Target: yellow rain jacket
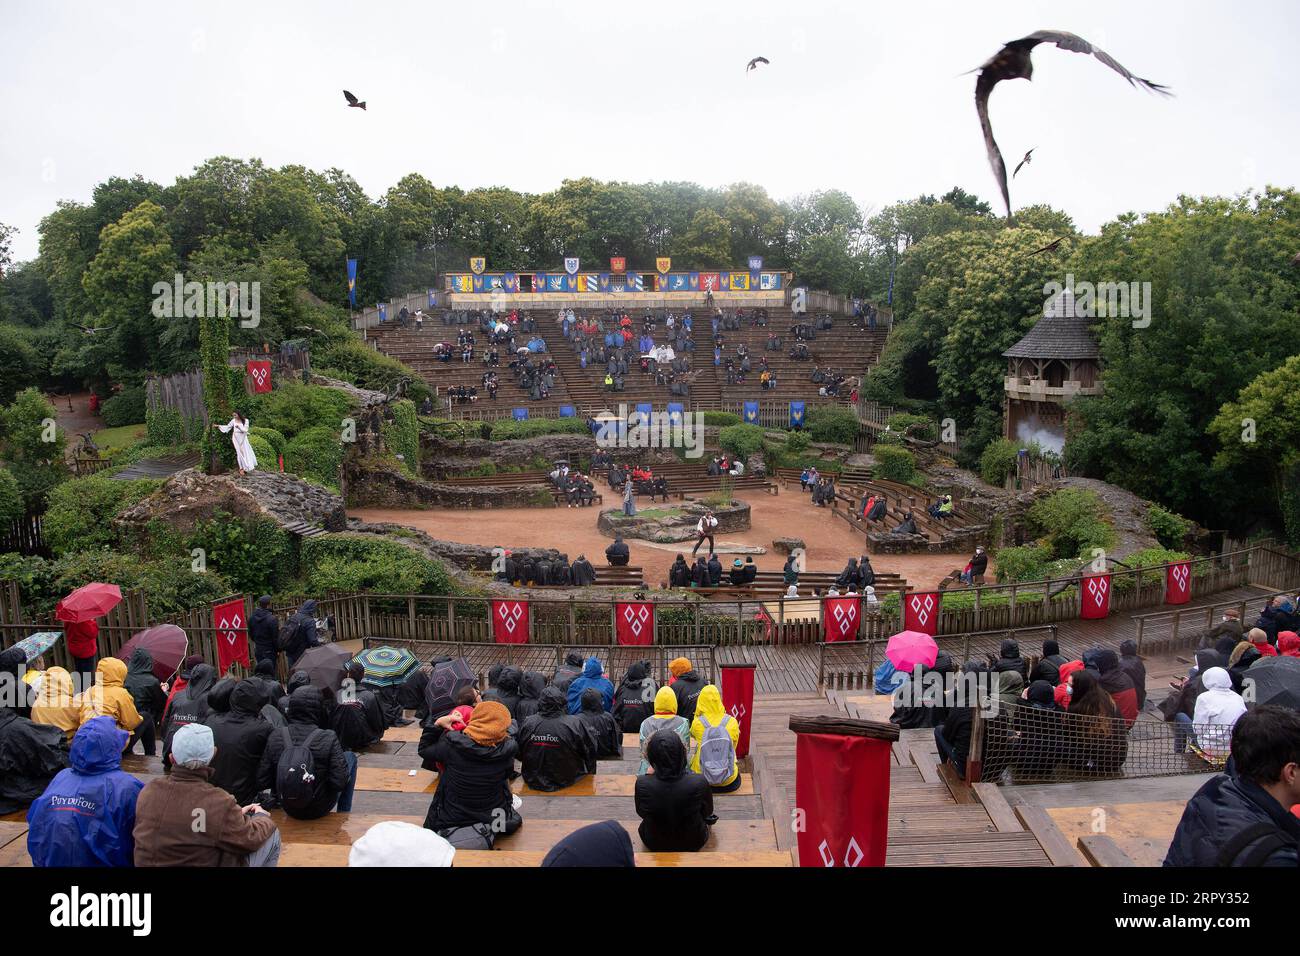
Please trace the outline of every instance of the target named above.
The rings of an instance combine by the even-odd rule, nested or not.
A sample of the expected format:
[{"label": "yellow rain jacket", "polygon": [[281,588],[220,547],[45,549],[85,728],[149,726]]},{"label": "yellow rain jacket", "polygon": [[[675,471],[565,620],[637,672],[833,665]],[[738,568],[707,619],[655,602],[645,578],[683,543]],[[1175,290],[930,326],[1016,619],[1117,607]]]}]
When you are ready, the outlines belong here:
[{"label": "yellow rain jacket", "polygon": [[666,685],[658,689],[654,702],[654,714],[642,722],[639,733],[641,763],[638,769],[638,775],[645,775],[649,769],[646,751],[650,738],[657,732],[663,730],[670,730],[678,734],[687,750],[689,751],[691,730],[687,720],[677,714],[678,704],[677,696],[670,686]]},{"label": "yellow rain jacket", "polygon": [[53,666],[43,672],[43,680],[32,707],[31,720],[35,723],[54,726],[61,730],[70,741],[81,724],[80,711],[80,702],[75,698],[72,677],[63,667]]},{"label": "yellow rain jacket", "polygon": [[[700,719],[703,714],[712,726],[718,726],[724,719],[734,748],[739,746],[740,730],[738,722],[726,713],[719,690],[715,685],[709,684],[702,689],[697,700],[695,716],[691,725],[691,736],[694,743],[691,761],[691,771],[700,773],[700,757],[699,750],[704,734],[704,726]],[[737,760],[735,773],[721,785],[725,786],[731,784],[739,774],[739,763]]]},{"label": "yellow rain jacket", "polygon": [[143,719],[135,708],[133,697],[124,687],[124,680],[127,674],[127,664],[115,658],[104,658],[99,661],[96,671],[97,680],[95,685],[77,698],[80,703],[82,724],[98,716],[111,716],[121,730],[133,732]]}]

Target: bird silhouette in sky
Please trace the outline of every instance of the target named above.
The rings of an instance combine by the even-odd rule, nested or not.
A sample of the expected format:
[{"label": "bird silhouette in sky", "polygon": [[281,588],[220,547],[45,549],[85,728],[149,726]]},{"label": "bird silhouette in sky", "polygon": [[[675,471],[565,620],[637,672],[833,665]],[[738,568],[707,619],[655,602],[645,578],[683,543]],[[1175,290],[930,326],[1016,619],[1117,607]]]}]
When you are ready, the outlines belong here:
[{"label": "bird silhouette in sky", "polygon": [[758,56],[749,61],[746,67],[746,72],[752,71],[760,64],[769,65],[769,60],[763,56]]},{"label": "bird silhouette in sky", "polygon": [[343,90],[343,93],[347,101],[349,107],[354,107],[366,110],[366,101],[359,101],[357,97],[347,90]]},{"label": "bird silhouette in sky", "polygon": [[1030,148],[1024,155],[1013,171],[1012,176],[1013,180],[1022,167],[1031,162],[1031,156],[1035,148]]},{"label": "bird silhouette in sky", "polygon": [[1010,223],[1012,218],[1005,164],[1000,150],[994,138],[988,112],[988,99],[995,86],[1002,80],[1017,78],[1032,80],[1033,66],[1030,53],[1040,43],[1053,43],[1060,49],[1093,56],[1125,78],[1130,84],[1164,95],[1172,95],[1166,86],[1135,75],[1108,54],[1077,35],[1063,31],[1041,30],[1019,39],[1011,41],[980,67],[975,90],[975,101],[990,164],[998,183]]}]

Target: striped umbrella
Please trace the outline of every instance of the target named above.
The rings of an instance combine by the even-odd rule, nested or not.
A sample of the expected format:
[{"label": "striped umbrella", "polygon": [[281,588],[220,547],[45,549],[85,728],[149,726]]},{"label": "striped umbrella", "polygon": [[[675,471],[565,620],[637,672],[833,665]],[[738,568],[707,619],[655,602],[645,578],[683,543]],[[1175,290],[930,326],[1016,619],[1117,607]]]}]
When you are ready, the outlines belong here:
[{"label": "striped umbrella", "polygon": [[396,686],[402,683],[412,670],[416,669],[419,663],[416,657],[408,650],[394,648],[387,645],[365,649],[352,659],[354,663],[360,663],[365,669],[365,682],[381,687]]}]

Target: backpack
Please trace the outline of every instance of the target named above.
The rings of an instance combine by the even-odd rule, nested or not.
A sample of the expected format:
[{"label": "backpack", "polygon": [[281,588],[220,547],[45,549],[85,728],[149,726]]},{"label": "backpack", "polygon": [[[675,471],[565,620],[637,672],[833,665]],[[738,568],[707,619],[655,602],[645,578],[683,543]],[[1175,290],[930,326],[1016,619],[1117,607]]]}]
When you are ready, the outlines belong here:
[{"label": "backpack", "polygon": [[322,729],[315,730],[300,744],[294,744],[289,731],[287,727],[279,729],[286,745],[278,760],[276,770],[276,793],[283,808],[287,811],[303,811],[309,808],[320,796],[325,786],[325,779],[318,774],[313,753],[310,748],[314,739],[327,732]]},{"label": "backpack", "polygon": [[475,824],[445,829],[437,832],[443,837],[456,849],[473,850],[493,850],[495,835],[490,825],[479,823]]},{"label": "backpack", "polygon": [[293,644],[301,627],[301,621],[296,614],[289,617],[279,630],[277,638],[277,650],[282,651],[288,651]]},{"label": "backpack", "polygon": [[726,717],[716,726],[712,725],[702,713],[699,717],[704,729],[699,751],[701,772],[706,781],[712,786],[722,786],[728,783],[734,774],[736,757],[733,743],[726,726]]}]

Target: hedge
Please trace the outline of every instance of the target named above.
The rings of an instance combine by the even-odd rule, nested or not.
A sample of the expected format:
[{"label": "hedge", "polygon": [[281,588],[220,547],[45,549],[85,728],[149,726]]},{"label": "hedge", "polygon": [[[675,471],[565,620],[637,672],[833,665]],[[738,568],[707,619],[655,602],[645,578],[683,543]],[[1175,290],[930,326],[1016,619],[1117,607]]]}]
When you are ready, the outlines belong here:
[{"label": "hedge", "polygon": [[185,422],[179,410],[160,406],[155,409],[147,411],[145,419],[146,427],[146,443],[151,446],[171,446],[180,444],[185,441]]},{"label": "hedge", "polygon": [[48,509],[42,522],[46,542],[56,556],[101,547],[111,547],[117,544],[117,534],[111,520],[123,511],[153,493],[163,482],[157,479],[116,480],[100,474],[67,480],[50,492]]},{"label": "hedge", "polygon": [[722,428],[719,434],[719,444],[722,449],[744,460],[756,452],[763,448],[765,432],[760,426],[749,424],[737,424]]},{"label": "hedge", "polygon": [[819,442],[846,445],[853,445],[859,433],[860,425],[857,416],[849,409],[836,406],[826,406],[808,411],[806,418],[806,428],[813,440]]},{"label": "hedge", "polygon": [[979,459],[979,472],[982,479],[988,484],[1001,487],[1007,478],[1015,470],[1018,453],[1018,445],[1006,439],[998,439],[986,445]]},{"label": "hedge", "polygon": [[338,429],[318,425],[304,430],[287,443],[284,454],[286,471],[338,491],[340,469],[343,458],[343,449]]},{"label": "hedge", "polygon": [[368,347],[355,337],[351,336],[331,343],[313,356],[313,363],[322,369],[338,370],[344,372],[352,383],[364,388],[393,393],[401,379],[407,379],[406,395],[418,404],[426,397],[432,396],[432,391],[418,373],[400,361]]},{"label": "hedge", "polygon": [[1067,488],[1056,491],[1035,503],[1026,514],[1026,524],[1029,531],[1035,538],[1045,538],[1051,544],[1054,558],[1069,558],[1092,559],[1094,549],[1110,549],[1116,538],[1114,530],[1104,519],[1107,513],[1104,503],[1096,493],[1088,489]]},{"label": "hedge", "polygon": [[875,460],[874,475],[881,479],[905,483],[912,481],[917,474],[915,458],[909,450],[891,445],[877,445],[873,451],[873,456]]},{"label": "hedge", "polygon": [[529,438],[553,434],[590,434],[590,428],[584,419],[575,417],[555,419],[529,419],[521,421],[510,419],[492,422],[489,438],[494,441]]},{"label": "hedge", "polygon": [[374,593],[403,594],[458,594],[455,582],[444,565],[402,544],[362,535],[346,533],[305,539],[301,544],[300,561],[305,590],[309,593],[322,594],[334,590],[347,592],[368,590]]},{"label": "hedge", "polygon": [[336,389],[285,381],[270,393],[247,397],[239,403],[246,406],[251,425],[276,430],[290,440],[307,429],[326,428],[337,437],[341,432],[343,419],[351,416],[352,404],[348,396]]},{"label": "hedge", "polygon": [[249,430],[250,437],[259,437],[269,445],[277,455],[283,453],[287,445],[287,438],[277,430],[265,427],[251,426]]},{"label": "hedge", "polygon": [[250,521],[242,521],[222,511],[216,511],[211,519],[197,523],[184,546],[186,551],[201,547],[205,556],[207,568],[218,571],[228,579],[235,590],[254,595],[273,592],[295,572],[295,556],[290,536],[271,519],[261,518]]},{"label": "hedge", "polygon": [[710,426],[725,427],[740,424],[742,420],[740,416],[734,413],[719,411],[706,411],[702,413],[702,421],[705,426]]},{"label": "hedge", "polygon": [[23,517],[25,510],[25,503],[17,481],[8,469],[0,467],[0,526]]},{"label": "hedge", "polygon": [[146,393],[144,387],[132,387],[124,389],[104,402],[101,410],[102,420],[106,428],[144,423],[146,419]]},{"label": "hedge", "polygon": [[251,433],[248,437],[249,444],[257,460],[257,469],[264,471],[278,471],[278,457],[272,445],[262,437]]}]

